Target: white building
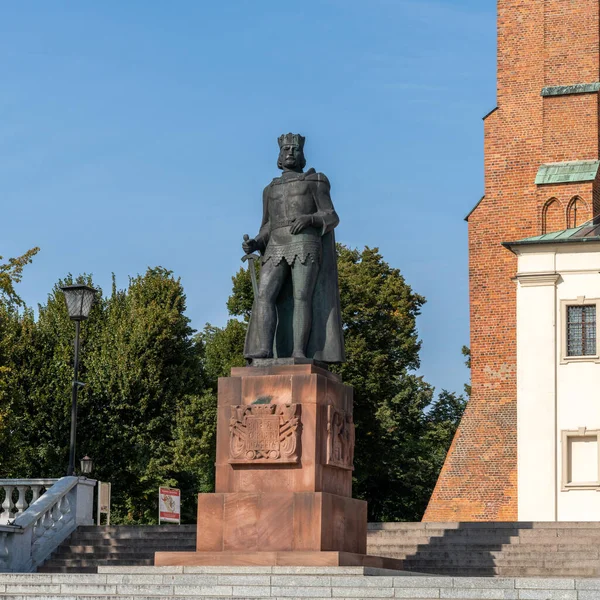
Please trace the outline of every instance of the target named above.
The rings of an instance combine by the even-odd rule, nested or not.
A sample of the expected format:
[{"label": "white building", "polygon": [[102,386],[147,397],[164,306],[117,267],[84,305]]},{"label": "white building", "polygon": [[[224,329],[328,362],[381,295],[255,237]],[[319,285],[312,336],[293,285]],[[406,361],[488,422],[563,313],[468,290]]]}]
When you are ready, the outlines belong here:
[{"label": "white building", "polygon": [[600,521],[600,336],[598,332],[598,310],[600,302],[600,220],[580,227],[503,244],[518,256],[517,293],[517,415],[518,463],[518,521]]}]

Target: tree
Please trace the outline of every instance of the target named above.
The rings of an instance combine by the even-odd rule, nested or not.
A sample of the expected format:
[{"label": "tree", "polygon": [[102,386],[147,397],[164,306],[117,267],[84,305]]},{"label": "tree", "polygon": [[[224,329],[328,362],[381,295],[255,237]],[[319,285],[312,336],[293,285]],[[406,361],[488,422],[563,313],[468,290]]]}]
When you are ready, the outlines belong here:
[{"label": "tree", "polygon": [[[23,302],[16,292],[14,286],[21,281],[23,269],[27,264],[31,263],[34,256],[39,252],[39,247],[34,247],[21,256],[16,258],[10,258],[7,263],[0,263],[0,302],[6,304],[10,304],[18,306],[22,306]],[[0,256],[0,262],[4,258]]]},{"label": "tree", "polygon": [[[181,485],[185,498],[194,498],[199,489],[207,490],[212,480],[212,465],[207,464],[213,443],[210,426],[215,410],[206,394],[201,351],[185,313],[185,296],[180,281],[168,270],[158,267],[131,279],[126,290],[118,290],[114,281],[111,296],[104,298],[101,292],[81,332],[82,353],[79,378],[86,383],[78,397],[77,455],[88,454],[96,459],[95,477],[113,483],[112,509],[115,522],[156,522],[157,494],[159,485]],[[55,285],[45,304],[39,306],[39,316],[36,321],[28,309],[12,324],[10,360],[14,367],[6,383],[5,397],[10,398],[12,419],[10,438],[18,441],[0,465],[2,476],[30,477],[34,476],[57,477],[64,475],[68,457],[74,326],[68,316],[60,286],[75,282],[71,275]],[[187,518],[195,516],[195,500],[183,505]],[[94,286],[90,276],[80,276],[75,281]],[[200,450],[198,457],[191,453]]]},{"label": "tree", "polygon": [[130,280],[127,291],[117,290],[115,285],[103,311],[103,322],[93,334],[86,352],[85,369],[87,387],[82,395],[81,410],[81,430],[91,450],[102,457],[97,475],[113,482],[114,514],[121,522],[151,522],[155,520],[157,491],[160,485],[177,485],[182,473],[176,458],[177,421],[195,401],[195,396],[204,390],[200,355],[193,338],[193,331],[185,314],[185,295],[179,279],[174,278],[171,271],[158,267]]},{"label": "tree", "polygon": [[24,267],[30,263],[39,250],[36,246],[18,258],[11,258],[4,264],[0,256],[0,473],[9,473],[22,447],[19,425],[22,418],[19,412],[17,395],[18,391],[15,385],[18,370],[24,359],[23,354],[27,347],[31,336],[33,317],[32,311],[22,310],[24,303],[14,288],[21,280]]},{"label": "tree", "polygon": [[[470,348],[465,345],[462,346],[461,352],[465,360],[465,365],[470,371],[471,367],[471,353]],[[471,383],[465,383],[464,387],[465,394],[469,399],[471,395]]]}]

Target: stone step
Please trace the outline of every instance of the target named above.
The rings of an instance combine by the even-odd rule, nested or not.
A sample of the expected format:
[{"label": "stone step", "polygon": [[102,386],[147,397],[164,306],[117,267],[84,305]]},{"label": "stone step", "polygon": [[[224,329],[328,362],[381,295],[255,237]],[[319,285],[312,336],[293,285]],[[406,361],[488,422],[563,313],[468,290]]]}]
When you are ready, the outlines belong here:
[{"label": "stone step", "polygon": [[183,524],[181,525],[173,524],[171,525],[102,525],[104,526],[88,525],[80,526],[78,529],[79,532],[97,532],[99,531],[111,533],[116,533],[129,531],[144,532],[152,532],[159,533],[175,531],[196,533],[196,525],[192,524]]},{"label": "stone step", "polygon": [[[498,523],[440,524],[420,523],[369,524],[368,549],[370,554],[407,560],[409,570],[433,573],[488,575],[509,574],[530,573],[538,569],[539,575],[592,576],[600,569],[600,523],[543,523],[538,524]],[[92,570],[101,565],[151,565],[155,551],[194,551],[196,538],[196,525],[139,526],[80,527],[50,558],[39,572],[73,572],[79,569]]]},{"label": "stone step", "polygon": [[600,545],[600,536],[575,535],[570,533],[569,535],[563,535],[557,536],[545,534],[533,537],[529,536],[525,537],[511,536],[506,538],[465,536],[458,538],[435,537],[429,538],[408,538],[400,535],[396,536],[384,536],[378,537],[368,536],[367,543],[370,544],[392,545],[396,543],[410,545],[474,545],[506,545],[504,544],[516,545],[567,544],[596,544]]},{"label": "stone step", "polygon": [[391,522],[377,523],[373,522],[368,524],[368,531],[393,530],[423,530],[432,529],[448,531],[453,530],[493,529],[497,530],[504,529],[512,529],[517,528],[521,530],[532,529],[600,529],[600,522],[592,521],[587,521],[575,522],[565,521],[555,522],[551,521],[539,522],[520,522],[515,522],[404,522]]},{"label": "stone step", "polygon": [[97,566],[87,566],[85,567],[81,566],[73,567],[57,566],[49,567],[45,564],[37,569],[37,573],[46,574],[93,574],[97,573]]},{"label": "stone step", "polygon": [[91,546],[100,548],[121,547],[144,547],[162,545],[196,547],[196,539],[186,538],[179,539],[166,537],[160,538],[121,540],[112,540],[108,539],[104,540],[85,539],[75,538],[72,536],[62,543],[72,546]]},{"label": "stone step", "polygon": [[195,540],[197,535],[187,534],[179,534],[175,532],[167,532],[160,534],[155,534],[151,532],[145,534],[141,534],[133,532],[125,532],[118,534],[86,532],[82,533],[77,532],[73,534],[73,539],[90,541],[113,540],[149,540],[172,539],[178,539]]},{"label": "stone step", "polygon": [[189,545],[166,543],[156,544],[142,544],[133,546],[125,545],[61,545],[56,552],[56,556],[63,556],[66,554],[74,554],[78,555],[87,554],[94,554],[98,556],[113,555],[121,555],[136,554],[144,551],[153,553],[157,551],[195,551],[195,545]]},{"label": "stone step", "polygon": [[[407,554],[415,554],[425,552],[447,553],[478,552],[502,552],[516,554],[559,552],[572,552],[589,551],[586,547],[576,544],[555,545],[545,544],[535,545],[531,544],[519,545],[466,545],[462,544],[452,545],[443,545],[425,544],[421,545],[389,544],[376,544],[368,543],[368,552],[372,554],[376,554],[381,551],[390,551],[403,552]],[[591,546],[595,551],[598,547]]]},{"label": "stone step", "polygon": [[46,569],[56,567],[93,567],[113,565],[116,566],[153,566],[154,562],[153,558],[126,559],[120,558],[112,559],[108,558],[70,559],[71,558],[63,559],[51,557],[41,568]]},{"label": "stone step", "polygon": [[[598,597],[600,590],[600,579],[554,578],[535,578],[548,575],[543,569],[522,569],[525,576],[521,578],[483,570],[488,577],[461,577],[451,572],[449,576],[426,576],[354,567],[161,567],[101,567],[99,574],[0,574],[0,597],[26,599],[39,598],[61,600],[68,598],[114,600],[150,598],[213,598],[220,597],[253,598],[277,598],[302,597],[325,598],[436,598],[460,600],[592,600]],[[380,575],[368,575],[375,572]],[[489,577],[495,574],[501,577]]]},{"label": "stone step", "polygon": [[[486,552],[460,552],[444,551],[440,552],[430,551],[421,551],[417,553],[408,553],[401,551],[393,551],[394,558],[410,559],[418,561],[421,560],[436,560],[441,561],[450,559],[460,561],[476,558],[491,560],[512,560],[516,561],[538,559],[559,561],[568,560],[598,560],[600,552],[596,549],[593,550],[577,552],[557,552],[539,553],[535,552],[519,553],[498,551]],[[372,555],[381,555],[373,550]]]},{"label": "stone step", "polygon": [[462,558],[454,559],[450,558],[442,560],[434,559],[421,559],[413,560],[409,558],[404,560],[403,564],[406,569],[411,570],[417,570],[425,567],[429,567],[442,569],[454,567],[461,568],[482,567],[530,567],[554,569],[554,571],[561,568],[561,574],[563,569],[580,568],[589,568],[600,569],[600,565],[597,559],[583,560],[566,560],[562,561],[544,558],[512,559],[470,558]]}]

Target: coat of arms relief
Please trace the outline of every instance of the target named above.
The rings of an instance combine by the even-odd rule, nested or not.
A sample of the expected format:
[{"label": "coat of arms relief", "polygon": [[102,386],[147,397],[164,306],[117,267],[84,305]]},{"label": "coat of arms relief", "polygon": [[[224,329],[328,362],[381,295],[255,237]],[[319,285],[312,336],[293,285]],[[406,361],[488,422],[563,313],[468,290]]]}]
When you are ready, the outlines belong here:
[{"label": "coat of arms relief", "polygon": [[232,406],[230,422],[230,451],[229,464],[243,463],[266,464],[272,463],[287,464],[297,464],[300,460],[300,438],[302,425],[300,421],[301,409],[301,404],[254,404]]}]

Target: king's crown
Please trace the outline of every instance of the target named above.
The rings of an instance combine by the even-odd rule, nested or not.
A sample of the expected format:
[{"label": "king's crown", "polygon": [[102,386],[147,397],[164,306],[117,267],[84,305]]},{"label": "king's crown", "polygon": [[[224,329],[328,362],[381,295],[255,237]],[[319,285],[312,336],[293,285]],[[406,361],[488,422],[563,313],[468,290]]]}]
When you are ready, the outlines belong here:
[{"label": "king's crown", "polygon": [[298,146],[302,151],[304,146],[305,141],[305,137],[304,137],[299,134],[295,134],[289,133],[287,134],[283,134],[278,138],[278,142],[280,149],[285,145],[294,145]]}]

